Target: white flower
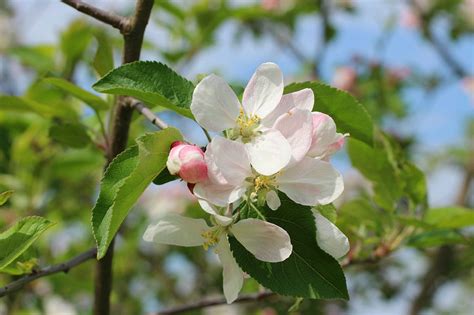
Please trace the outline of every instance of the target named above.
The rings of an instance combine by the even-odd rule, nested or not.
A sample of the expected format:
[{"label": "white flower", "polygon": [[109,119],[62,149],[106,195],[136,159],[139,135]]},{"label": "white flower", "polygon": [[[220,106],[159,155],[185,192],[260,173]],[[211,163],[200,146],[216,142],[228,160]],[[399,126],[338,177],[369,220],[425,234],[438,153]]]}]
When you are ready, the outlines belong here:
[{"label": "white flower", "polygon": [[[277,123],[278,118],[288,110],[279,110],[290,103],[294,105],[295,100],[301,101],[301,107],[305,108],[312,107],[313,99],[308,97],[308,92],[293,93],[288,96],[283,96],[283,76],[278,66],[272,63],[265,63],[260,65],[248,83],[243,94],[242,105],[233,91],[223,79],[215,75],[206,76],[195,88],[191,106],[191,110],[196,120],[201,126],[210,131],[219,132],[226,130],[227,136],[244,144],[244,148],[248,153],[253,168],[262,175],[273,175],[287,165],[290,161],[298,139],[310,137],[309,131],[311,123],[307,113],[290,114],[282,122]],[[304,137],[294,135],[303,127],[308,135]],[[293,159],[302,158],[301,154],[296,153]],[[296,117],[300,122],[292,122]],[[279,128],[274,128],[273,124],[278,124]],[[303,147],[302,151],[307,150]]]},{"label": "white flower", "polygon": [[315,218],[316,228],[316,234],[317,242],[320,248],[336,259],[338,259],[346,255],[350,248],[350,245],[348,239],[345,234],[340,231],[338,227],[318,212],[314,214]]},{"label": "white flower", "polygon": [[[289,235],[285,230],[274,224],[260,220],[249,218],[234,223],[232,218],[222,216],[216,217],[217,224],[210,228],[203,219],[196,219],[184,217],[176,214],[169,214],[161,219],[157,224],[149,226],[143,236],[145,241],[163,244],[189,247],[196,246],[202,246],[206,249],[211,246],[215,246],[215,250],[223,266],[223,288],[227,303],[232,303],[237,297],[243,285],[243,272],[237,264],[231,252],[228,240],[228,235],[232,235],[250,252],[258,259],[267,262],[282,262],[291,255],[292,247]],[[221,220],[225,217],[229,220]]]},{"label": "white flower", "polygon": [[342,177],[328,162],[305,157],[300,162],[289,166],[274,175],[269,176],[261,175],[252,169],[248,155],[241,143],[229,140],[222,137],[215,137],[208,146],[205,155],[209,170],[209,177],[215,180],[195,184],[194,193],[198,198],[206,200],[215,205],[222,206],[235,202],[245,194],[255,199],[264,200],[274,210],[278,208],[280,204],[276,190],[282,191],[291,199],[297,203],[310,206],[318,204],[327,204],[335,200],[343,192],[343,184]]}]

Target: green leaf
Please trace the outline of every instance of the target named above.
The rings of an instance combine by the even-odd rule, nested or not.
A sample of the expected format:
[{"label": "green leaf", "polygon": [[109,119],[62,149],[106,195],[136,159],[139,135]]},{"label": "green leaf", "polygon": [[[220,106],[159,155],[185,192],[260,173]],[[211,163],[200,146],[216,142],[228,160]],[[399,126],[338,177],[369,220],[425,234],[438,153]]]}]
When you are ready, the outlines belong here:
[{"label": "green leaf", "polygon": [[401,170],[401,176],[405,183],[404,191],[408,194],[415,204],[420,204],[426,207],[427,203],[427,188],[426,179],[424,173],[415,165],[409,162],[403,162]]},{"label": "green leaf", "polygon": [[313,110],[325,113],[331,116],[334,120],[337,126],[338,131],[342,133],[349,133],[351,137],[364,142],[369,145],[373,145],[373,135],[374,125],[370,116],[365,108],[352,96],[348,93],[318,82],[304,82],[291,84],[285,88],[285,93],[295,92],[305,88],[309,88],[313,90],[315,98],[315,102]]},{"label": "green leaf", "polygon": [[408,239],[407,244],[414,247],[434,247],[449,244],[458,244],[465,243],[466,239],[459,233],[453,230],[447,229],[439,229],[420,233],[412,236]]},{"label": "green leaf", "polygon": [[54,117],[63,118],[69,120],[77,120],[77,114],[74,110],[69,107],[65,106],[54,106],[43,104],[33,100],[27,98],[15,96],[0,95],[0,110],[4,110],[22,112],[33,112],[37,114],[46,118],[50,118]]},{"label": "green leaf", "polygon": [[1,193],[0,194],[0,206],[1,206],[7,202],[9,198],[13,193],[15,191],[11,190],[7,190],[9,191],[5,191]]},{"label": "green leaf", "polygon": [[293,247],[293,252],[289,258],[282,262],[274,263],[263,262],[257,259],[250,253],[233,237],[229,238],[233,255],[241,268],[262,285],[279,294],[305,298],[320,299],[338,298],[349,299],[344,274],[338,262],[332,257],[319,248],[316,239],[316,231],[313,214],[310,208],[296,204],[281,194],[282,205],[277,211],[273,211],[268,208],[262,209],[264,215],[268,221],[281,227],[287,231],[290,236]]},{"label": "green leaf", "polygon": [[104,256],[111,241],[117,232],[121,224],[126,217],[128,213],[142,193],[159,173],[166,167],[166,162],[171,144],[175,141],[182,140],[182,136],[178,130],[173,128],[168,128],[154,133],[149,133],[136,139],[137,144],[129,148],[117,156],[110,164],[105,173],[101,183],[100,194],[95,206],[92,211],[92,220],[93,232],[97,243],[98,251],[98,260]]},{"label": "green leaf", "polygon": [[76,148],[81,148],[86,146],[92,142],[90,138],[84,125],[77,123],[63,123],[52,125],[49,130],[49,136],[57,142],[69,147]]},{"label": "green leaf", "polygon": [[154,184],[159,185],[161,185],[170,182],[179,178],[175,175],[171,175],[169,172],[169,170],[165,167],[161,172],[153,181]]},{"label": "green leaf", "polygon": [[114,65],[113,54],[113,49],[110,41],[106,34],[101,33],[96,35],[98,45],[96,53],[94,58],[93,65],[94,68],[100,76],[103,76],[113,69]]},{"label": "green leaf", "polygon": [[375,195],[374,200],[381,206],[388,210],[393,210],[398,200],[402,193],[399,180],[394,170],[392,165],[388,159],[387,153],[381,149],[371,147],[360,141],[350,138],[348,142],[348,153],[354,167],[358,169],[364,176],[372,182]]},{"label": "green leaf", "polygon": [[32,244],[43,232],[54,224],[48,220],[42,217],[30,216],[22,219],[15,224],[6,231],[0,234],[0,270],[6,267],[11,263],[32,245]]},{"label": "green leaf", "polygon": [[190,118],[194,118],[189,108],[191,103],[194,87],[192,83],[178,74],[162,63],[146,61],[140,61],[127,64],[113,70],[93,85],[94,89],[99,92],[112,94],[132,96],[140,100],[153,106],[158,105],[175,111]]},{"label": "green leaf", "polygon": [[461,207],[444,207],[440,208],[433,208],[428,210],[425,215],[424,220],[427,223],[435,226],[439,228],[461,228],[469,226],[474,225],[474,210],[469,209]]},{"label": "green leaf", "polygon": [[61,78],[54,78],[45,78],[44,81],[53,85],[60,89],[84,102],[84,103],[88,105],[96,111],[105,110],[109,109],[110,105],[105,101],[98,96],[83,89],[75,85],[68,81]]}]

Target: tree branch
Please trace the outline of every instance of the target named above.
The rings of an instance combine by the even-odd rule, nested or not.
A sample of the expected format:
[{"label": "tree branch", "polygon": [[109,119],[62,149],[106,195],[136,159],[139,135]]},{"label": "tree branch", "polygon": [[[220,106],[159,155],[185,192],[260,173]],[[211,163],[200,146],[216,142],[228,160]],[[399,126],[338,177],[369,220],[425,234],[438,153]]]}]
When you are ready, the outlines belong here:
[{"label": "tree branch", "polygon": [[[207,299],[199,301],[195,303],[180,306],[171,308],[155,313],[155,315],[169,315],[182,313],[205,308],[213,306],[223,305],[227,303],[224,298],[216,298],[214,299]],[[268,298],[277,296],[275,293],[267,291],[264,292],[242,295],[231,304],[250,302],[255,302],[263,300]]]},{"label": "tree branch", "polygon": [[105,11],[88,4],[80,0],[60,0],[64,3],[83,13],[92,17],[115,28],[119,29],[122,33],[126,33],[130,26],[130,24],[127,18],[114,14],[115,13]]},{"label": "tree branch", "polygon": [[131,100],[130,101],[130,106],[136,110],[137,111],[158,128],[163,129],[168,128],[169,126],[157,116],[147,107],[142,103],[139,101],[133,99]]},{"label": "tree branch", "polygon": [[12,293],[19,290],[27,284],[37,279],[57,273],[63,272],[67,273],[71,269],[95,257],[96,255],[96,248],[93,248],[77,256],[66,262],[54,265],[37,270],[33,271],[31,274],[24,276],[0,289],[0,297],[3,297]]}]

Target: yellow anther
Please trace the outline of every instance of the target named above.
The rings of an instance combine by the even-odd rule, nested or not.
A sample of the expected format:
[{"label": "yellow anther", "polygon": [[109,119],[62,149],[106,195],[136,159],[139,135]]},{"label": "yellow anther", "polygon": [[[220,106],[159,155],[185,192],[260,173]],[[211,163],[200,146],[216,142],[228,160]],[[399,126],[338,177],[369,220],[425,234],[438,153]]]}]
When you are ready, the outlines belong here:
[{"label": "yellow anther", "polygon": [[243,108],[240,108],[240,113],[236,121],[237,127],[238,125],[237,131],[240,135],[241,136],[245,138],[250,137],[254,134],[254,131],[258,126],[260,122],[260,118],[257,116],[247,116],[243,110]]},{"label": "yellow anther", "polygon": [[203,244],[203,248],[206,250],[215,245],[219,242],[219,234],[220,234],[219,230],[208,230],[201,233],[201,235],[205,240],[205,242]]},{"label": "yellow anther", "polygon": [[255,189],[257,192],[262,189],[271,189],[272,185],[273,187],[275,183],[275,179],[274,176],[266,176],[260,175],[262,176],[257,176],[254,181]]}]

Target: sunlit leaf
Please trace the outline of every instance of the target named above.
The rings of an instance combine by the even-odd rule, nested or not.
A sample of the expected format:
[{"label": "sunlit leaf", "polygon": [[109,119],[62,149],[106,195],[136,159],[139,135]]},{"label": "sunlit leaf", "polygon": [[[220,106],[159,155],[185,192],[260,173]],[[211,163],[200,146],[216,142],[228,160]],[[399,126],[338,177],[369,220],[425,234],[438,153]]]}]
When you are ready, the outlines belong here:
[{"label": "sunlit leaf", "polygon": [[112,94],[132,96],[140,100],[153,106],[158,105],[175,111],[192,119],[192,114],[189,108],[191,103],[192,95],[194,88],[192,83],[179,75],[167,66],[161,63],[146,61],[141,61],[124,65],[110,72],[93,85],[94,89],[99,92]]},{"label": "sunlit leaf", "polygon": [[121,224],[134,204],[148,186],[166,166],[166,162],[171,145],[174,141],[183,140],[179,131],[173,128],[168,128],[161,131],[144,135],[136,140],[137,144],[129,148],[117,156],[111,163],[107,169],[102,180],[99,197],[92,211],[92,222],[94,235],[97,243],[99,260],[104,256],[111,241],[117,232]]},{"label": "sunlit leaf", "polygon": [[32,245],[32,244],[43,232],[54,224],[45,218],[33,216],[24,218],[19,221],[4,232],[0,234],[0,271],[11,263]]}]

